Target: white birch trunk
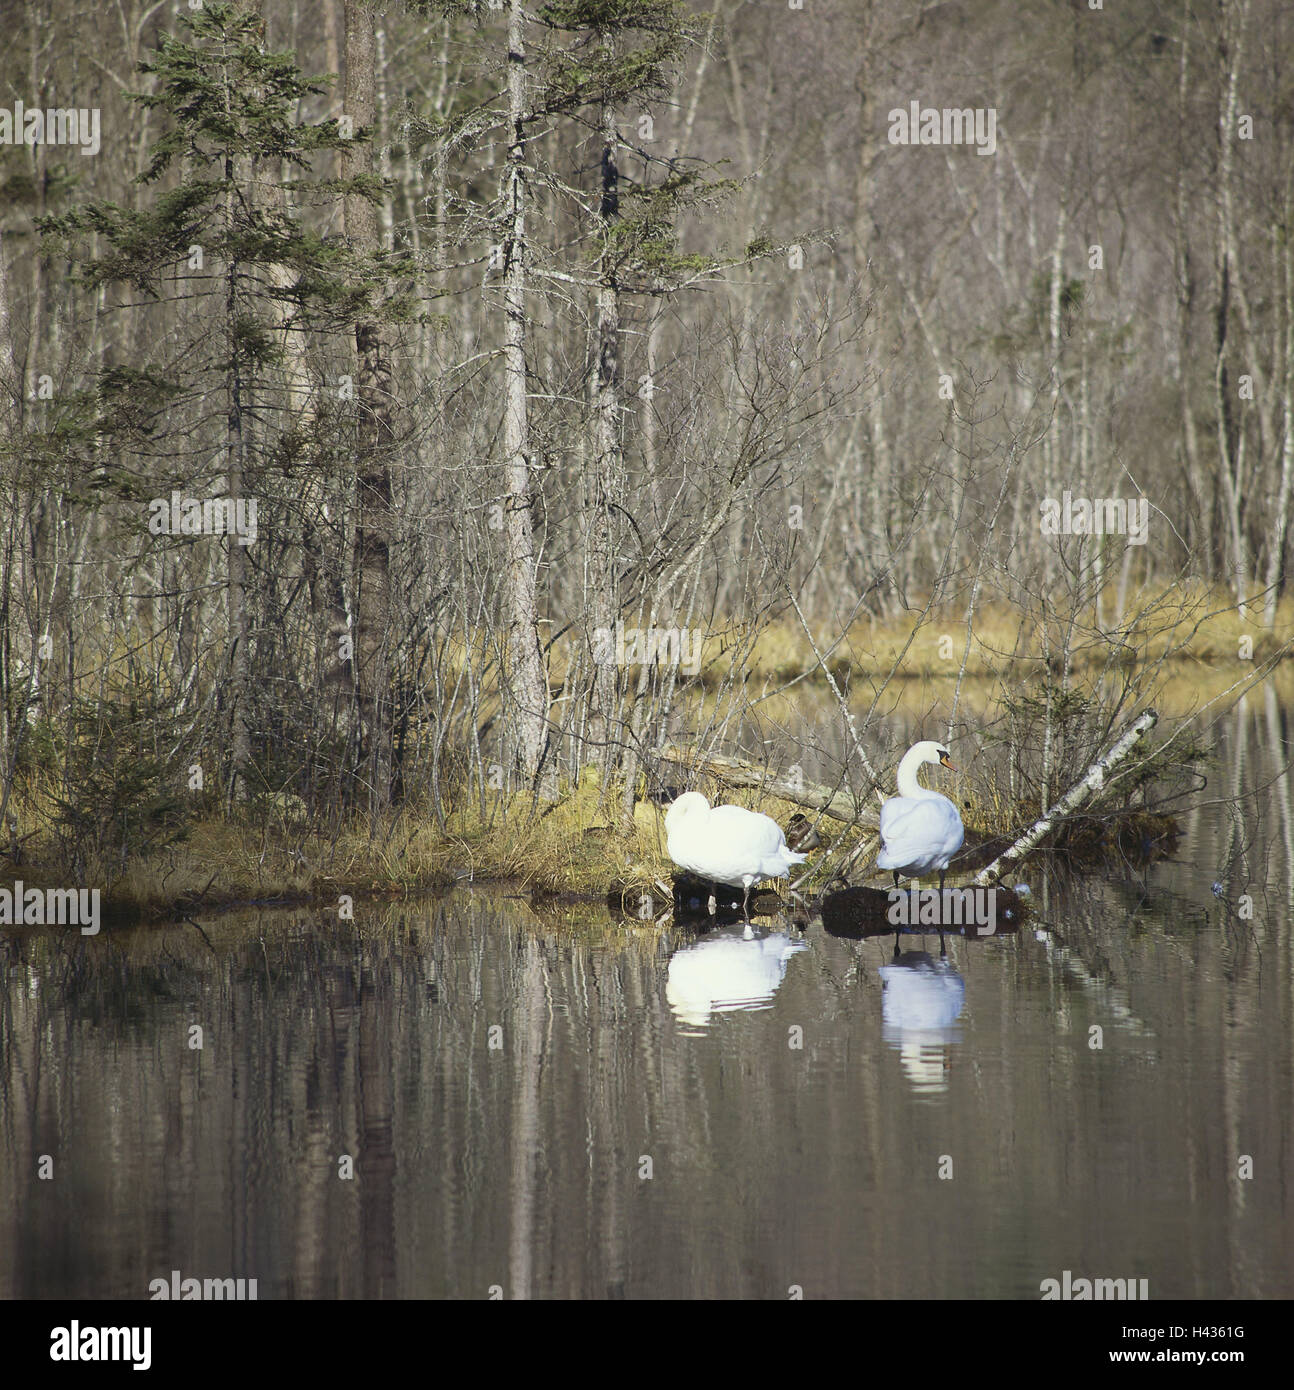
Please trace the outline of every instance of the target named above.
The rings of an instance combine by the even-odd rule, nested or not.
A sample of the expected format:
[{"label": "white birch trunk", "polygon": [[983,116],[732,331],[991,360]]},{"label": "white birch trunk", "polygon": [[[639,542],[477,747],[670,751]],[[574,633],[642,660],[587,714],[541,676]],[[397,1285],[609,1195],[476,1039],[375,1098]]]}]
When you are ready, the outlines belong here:
[{"label": "white birch trunk", "polygon": [[986,886],[999,875],[1002,869],[1025,855],[1043,840],[1056,824],[1075,812],[1104,786],[1106,774],[1127,756],[1145,732],[1156,724],[1158,717],[1156,710],[1148,710],[1133,723],[1110,749],[1089,766],[1083,777],[1073,787],[1002,854],[977,874],[973,880],[974,886]]}]

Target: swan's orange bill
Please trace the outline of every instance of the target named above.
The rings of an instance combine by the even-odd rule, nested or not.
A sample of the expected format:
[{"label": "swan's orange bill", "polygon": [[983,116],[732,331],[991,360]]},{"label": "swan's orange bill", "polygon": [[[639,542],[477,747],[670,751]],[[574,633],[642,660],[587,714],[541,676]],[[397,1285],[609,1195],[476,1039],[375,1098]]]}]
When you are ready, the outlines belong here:
[{"label": "swan's orange bill", "polygon": [[957,770],[953,764],[951,763],[947,754],[944,754],[939,760],[942,766],[949,770]]}]

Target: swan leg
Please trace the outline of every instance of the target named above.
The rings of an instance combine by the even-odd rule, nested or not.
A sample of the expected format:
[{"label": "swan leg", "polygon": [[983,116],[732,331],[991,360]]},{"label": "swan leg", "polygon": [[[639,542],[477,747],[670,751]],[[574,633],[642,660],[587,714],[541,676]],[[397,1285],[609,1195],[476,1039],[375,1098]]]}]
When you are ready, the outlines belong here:
[{"label": "swan leg", "polygon": [[893,870],[894,887],[897,889],[900,881],[900,874],[898,870]]}]

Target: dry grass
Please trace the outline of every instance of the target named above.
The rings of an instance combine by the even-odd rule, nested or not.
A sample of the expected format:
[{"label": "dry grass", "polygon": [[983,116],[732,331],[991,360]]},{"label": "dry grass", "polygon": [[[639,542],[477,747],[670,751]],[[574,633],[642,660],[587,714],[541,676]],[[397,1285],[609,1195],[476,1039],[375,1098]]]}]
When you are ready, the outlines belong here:
[{"label": "dry grass", "polygon": [[[360,817],[333,835],[308,822],[290,796],[258,822],[210,818],[191,824],[182,842],[151,849],[135,847],[127,863],[90,863],[75,880],[104,890],[105,912],[150,918],[171,917],[190,909],[266,902],[335,904],[339,895],[399,897],[468,881],[508,883],[539,898],[603,897],[617,889],[628,903],[669,879],[661,808],[640,801],[631,827],[618,824],[618,790],[604,796],[596,774],[586,773],[578,787],[566,787],[554,805],[536,809],[525,796],[462,801],[442,826],[426,807],[406,804],[372,828]],[[1260,611],[1245,619],[1217,594],[1189,589],[1138,594],[1128,608],[1143,615],[1119,634],[1138,670],[1167,657],[1157,676],[1159,707],[1187,709],[1227,687],[1294,637],[1294,599],[1282,602],[1274,629],[1263,627]],[[1000,699],[999,677],[1017,680],[1041,662],[1040,633],[1022,630],[1017,610],[987,606],[978,614],[961,699],[968,709]],[[0,860],[0,884],[22,878],[30,887],[63,886],[75,881],[52,831],[58,806],[47,793],[18,787],[13,806],[26,839],[20,865]],[[895,674],[908,692],[923,699],[957,675],[966,634],[961,618],[948,612],[933,616],[909,647]],[[873,679],[885,673],[909,639],[913,619],[856,622],[830,660],[843,675],[853,666]],[[759,633],[746,674],[751,681],[777,684],[814,668],[813,652],[798,625],[779,623]],[[1013,803],[1005,788],[980,782],[943,788],[965,807],[969,825],[1018,825],[1034,808]],[[758,792],[737,792],[701,782],[706,794],[768,813],[784,825],[798,806]],[[1074,654],[1073,670],[1090,673],[1109,661],[1110,643],[1089,630]],[[706,643],[704,676],[726,675],[736,632]],[[1286,663],[1269,678],[1283,702],[1294,702],[1294,665]],[[826,695],[825,681],[811,678],[787,696],[802,704]],[[939,647],[944,636],[952,637],[953,661]],[[1245,639],[1252,644],[1252,664],[1240,654]]]},{"label": "dry grass", "polygon": [[[662,807],[640,800],[631,829],[616,823],[617,789],[603,799],[596,774],[587,773],[578,788],[565,788],[557,803],[535,810],[527,797],[496,798],[483,809],[475,801],[450,814],[444,829],[422,809],[405,806],[382,820],[374,832],[358,821],[332,838],[286,815],[275,825],[249,825],[230,820],[205,820],[192,825],[183,841],[133,858],[122,872],[97,864],[83,875],[86,885],[101,887],[108,920],[161,919],[192,911],[259,903],[335,904],[339,897],[397,897],[472,882],[508,883],[536,897],[605,897],[613,891],[632,903],[641,895],[659,896],[658,884],[668,884],[672,868],[666,852]],[[20,878],[30,887],[65,886],[71,879],[51,836],[40,834],[25,844],[22,863],[0,866],[0,884]],[[785,824],[797,806],[752,792],[723,797],[766,812]]]},{"label": "dry grass", "polygon": [[[1261,607],[1242,617],[1225,595],[1201,589],[1143,591],[1129,599],[1127,612],[1138,616],[1121,625],[1113,623],[1114,594],[1107,595],[1103,629],[1094,628],[1090,608],[1080,615],[1071,638],[1072,671],[1100,671],[1114,659],[1129,666],[1146,666],[1165,659],[1173,664],[1235,667],[1241,659],[1261,663],[1294,639],[1294,597],[1281,600],[1272,629],[1265,625]],[[910,641],[920,611],[886,620],[863,618],[853,623],[828,660],[834,674],[848,675],[854,667],[882,673],[899,663],[894,677],[904,680],[954,676],[961,665],[966,639],[964,609],[934,608],[921,631]],[[1007,604],[986,604],[977,611],[965,672],[969,678],[997,678],[1012,669],[1037,667],[1044,661],[1041,625],[1022,618],[1020,610]],[[780,682],[812,670],[817,663],[803,631],[793,617],[766,626],[755,639],[747,674],[750,678]],[[706,642],[703,676],[727,670],[717,644]],[[1049,649],[1056,654],[1064,647],[1066,621],[1058,616],[1049,623]],[[824,651],[839,634],[815,630],[815,638]],[[1248,639],[1251,656],[1241,657],[1243,639]]]}]

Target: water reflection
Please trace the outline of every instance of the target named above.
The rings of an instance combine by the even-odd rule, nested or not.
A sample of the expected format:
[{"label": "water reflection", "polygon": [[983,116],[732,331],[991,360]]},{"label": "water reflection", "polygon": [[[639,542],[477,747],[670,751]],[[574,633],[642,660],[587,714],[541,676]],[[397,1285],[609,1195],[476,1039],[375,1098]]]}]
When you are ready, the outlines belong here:
[{"label": "water reflection", "polygon": [[[39,928],[0,932],[0,1297],[143,1297],[157,1276],[256,1277],[260,1298],[315,1297],[776,1297],[797,1283],[808,1297],[1037,1297],[1040,1281],[1066,1270],[1148,1279],[1151,1298],[1291,1297],[1294,1217],[1294,906],[1288,712],[1257,697],[1215,725],[1208,799],[1187,816],[1178,860],[1094,875],[1032,874],[1036,915],[1025,931],[978,934],[900,935],[865,913],[754,932],[693,930],[468,889],[410,906],[358,903],[354,923],[326,913],[263,912],[202,918],[205,938],[186,923],[84,937]],[[938,1180],[941,1155],[955,1159],[955,1182]]]},{"label": "water reflection", "polygon": [[876,971],[882,980],[883,1039],[900,1054],[903,1070],[914,1091],[921,1096],[946,1092],[952,1063],[952,1045],[962,1040],[958,1022],[965,1003],[965,981],[942,950],[937,961],[924,950],[899,952],[896,944],[894,960]]},{"label": "water reflection", "polygon": [[749,925],[716,928],[695,943],[678,949],[669,961],[665,996],[677,1019],[692,1033],[703,1032],[712,1014],[769,1008],[785,977],[790,958],[808,948],[788,930],[762,932]]}]

